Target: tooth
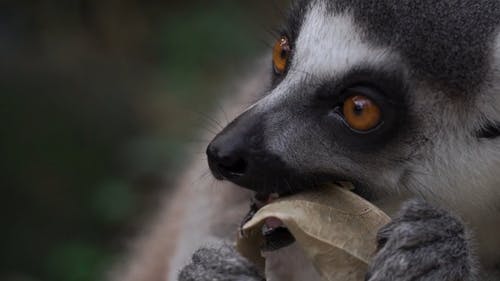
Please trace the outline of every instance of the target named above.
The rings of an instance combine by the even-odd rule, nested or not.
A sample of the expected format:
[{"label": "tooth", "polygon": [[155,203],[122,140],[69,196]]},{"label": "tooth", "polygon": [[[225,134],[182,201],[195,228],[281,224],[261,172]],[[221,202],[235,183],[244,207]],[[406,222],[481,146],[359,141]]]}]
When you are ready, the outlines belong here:
[{"label": "tooth", "polygon": [[267,203],[268,204],[279,198],[279,194],[277,193],[274,193],[270,194],[268,198]]},{"label": "tooth", "polygon": [[265,224],[262,227],[262,235],[265,236],[273,230],[273,229],[269,227]]}]

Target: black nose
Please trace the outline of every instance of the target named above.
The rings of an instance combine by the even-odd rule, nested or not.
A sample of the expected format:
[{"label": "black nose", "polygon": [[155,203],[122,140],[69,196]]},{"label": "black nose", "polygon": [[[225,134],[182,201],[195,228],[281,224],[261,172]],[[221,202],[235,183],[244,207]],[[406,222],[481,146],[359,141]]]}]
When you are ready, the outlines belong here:
[{"label": "black nose", "polygon": [[226,179],[234,181],[244,177],[247,171],[248,163],[244,156],[244,153],[238,150],[236,146],[232,146],[218,147],[217,143],[212,142],[207,149],[207,154],[209,166],[213,173],[216,178],[221,179]]},{"label": "black nose", "polygon": [[212,141],[206,149],[208,163],[211,171],[214,177],[220,180],[228,180],[239,186],[258,192],[263,193],[269,192],[269,188],[278,179],[283,178],[281,171],[285,166],[279,157],[267,151],[264,141],[263,121],[265,117],[250,110],[244,113],[234,120],[219,133]]}]

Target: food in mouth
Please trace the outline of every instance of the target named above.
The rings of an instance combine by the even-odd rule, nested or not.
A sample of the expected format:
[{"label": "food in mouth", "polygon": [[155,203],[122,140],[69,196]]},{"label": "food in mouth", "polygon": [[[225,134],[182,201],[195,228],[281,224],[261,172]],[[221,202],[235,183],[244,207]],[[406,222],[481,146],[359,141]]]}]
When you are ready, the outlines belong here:
[{"label": "food in mouth", "polygon": [[362,280],[372,256],[376,250],[375,238],[378,229],[390,221],[389,217],[370,203],[343,187],[336,185],[332,185],[324,188],[283,197],[272,194],[267,196],[257,195],[248,214],[245,218],[242,225],[237,243],[237,247],[241,254],[256,264],[258,268],[267,273],[265,256],[270,256],[265,253],[282,251],[293,244],[301,248],[323,280],[328,281],[347,281]]},{"label": "food in mouth", "polygon": [[[264,220],[261,231],[262,236],[264,239],[264,243],[261,247],[261,251],[275,251],[283,248],[289,246],[295,242],[295,239],[280,219],[275,217],[269,217]],[[241,229],[243,229],[244,225],[251,220],[258,211],[260,209],[266,205],[271,203],[281,197],[276,193],[268,195],[256,194],[254,197],[250,207],[250,210],[244,218],[241,224]]]}]

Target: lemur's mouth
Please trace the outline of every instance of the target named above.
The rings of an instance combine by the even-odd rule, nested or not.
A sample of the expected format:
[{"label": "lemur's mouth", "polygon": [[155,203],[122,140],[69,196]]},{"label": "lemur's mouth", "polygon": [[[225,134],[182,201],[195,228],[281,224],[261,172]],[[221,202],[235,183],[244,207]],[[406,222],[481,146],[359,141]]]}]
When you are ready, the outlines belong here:
[{"label": "lemur's mouth", "polygon": [[[265,242],[261,249],[263,251],[275,251],[289,246],[295,242],[295,239],[283,223],[282,221],[277,218],[271,217],[266,219],[262,227],[262,235]],[[254,196],[249,211],[242,221],[241,226],[242,227],[249,221],[250,221],[260,208],[261,208],[277,199],[287,195],[281,195],[277,193],[267,194],[259,194],[259,193]]]}]

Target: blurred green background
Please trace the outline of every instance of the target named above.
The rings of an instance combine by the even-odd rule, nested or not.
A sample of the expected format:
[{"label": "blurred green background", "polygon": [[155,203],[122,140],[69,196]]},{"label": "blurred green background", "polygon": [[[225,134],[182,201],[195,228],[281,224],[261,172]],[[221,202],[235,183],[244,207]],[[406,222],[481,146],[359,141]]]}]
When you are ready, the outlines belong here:
[{"label": "blurred green background", "polygon": [[204,129],[210,129],[205,116],[217,108],[215,100],[222,97],[224,85],[250,71],[246,68],[257,57],[267,51],[274,39],[269,31],[281,21],[285,0],[211,1],[103,0],[1,0],[0,5],[0,181],[1,190],[0,281],[76,281],[103,280],[103,274],[116,259],[123,257],[126,243],[139,232],[142,223],[158,206],[158,194],[173,184],[176,175],[190,156],[186,149]]}]

